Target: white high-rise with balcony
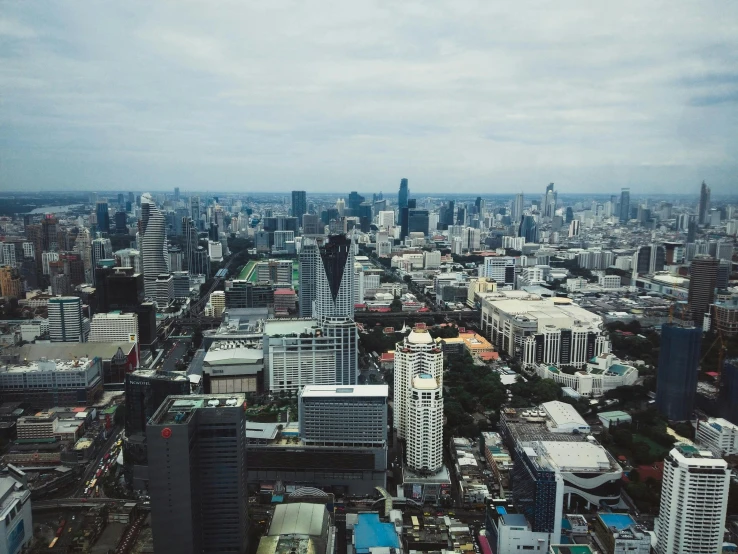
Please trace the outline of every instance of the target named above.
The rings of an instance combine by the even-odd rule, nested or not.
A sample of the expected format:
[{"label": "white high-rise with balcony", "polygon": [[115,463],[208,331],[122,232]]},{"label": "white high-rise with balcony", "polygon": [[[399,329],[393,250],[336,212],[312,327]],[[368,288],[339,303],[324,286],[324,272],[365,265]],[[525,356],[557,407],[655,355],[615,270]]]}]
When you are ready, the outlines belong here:
[{"label": "white high-rise with balcony", "polygon": [[426,474],[435,474],[443,467],[443,398],[441,386],[437,380],[430,374],[422,373],[413,379],[410,391],[407,413],[408,417],[408,426],[406,432],[406,454],[407,464],[414,472]]},{"label": "white high-rise with balcony", "polygon": [[[399,438],[409,441],[409,433],[412,425],[413,417],[417,417],[412,408],[417,406],[412,404],[414,380],[421,375],[428,375],[438,386],[442,392],[443,366],[443,355],[441,350],[434,342],[429,332],[424,328],[416,328],[401,342],[396,345],[394,365],[394,392],[393,423]],[[410,463],[410,457],[408,452],[408,463]]]},{"label": "white high-rise with balcony", "polygon": [[665,457],[660,509],[656,527],[657,542],[656,549],[657,554],[718,554],[722,551],[723,533],[726,518],[730,473],[726,461],[705,450],[699,450],[691,445],[679,444]]}]

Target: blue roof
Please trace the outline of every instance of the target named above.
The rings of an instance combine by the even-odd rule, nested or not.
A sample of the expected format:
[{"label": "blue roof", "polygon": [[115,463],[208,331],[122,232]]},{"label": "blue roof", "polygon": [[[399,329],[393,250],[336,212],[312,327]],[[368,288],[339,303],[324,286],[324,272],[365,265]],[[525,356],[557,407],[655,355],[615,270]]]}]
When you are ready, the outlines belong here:
[{"label": "blue roof", "polygon": [[600,518],[607,527],[614,527],[619,530],[621,530],[630,527],[636,523],[630,515],[626,514],[599,514]]},{"label": "blue roof", "polygon": [[355,547],[357,554],[368,554],[370,548],[377,547],[390,547],[399,548],[400,544],[393,524],[380,522],[378,513],[360,513],[358,516],[358,521],[354,529]]},{"label": "blue roof", "polygon": [[497,506],[496,509],[497,513],[501,515],[505,515],[507,514],[506,510],[504,506]]},{"label": "blue roof", "polygon": [[607,371],[618,375],[622,375],[627,372],[629,368],[628,367],[621,364],[614,364],[608,368]]},{"label": "blue roof", "polygon": [[524,515],[520,514],[506,514],[501,518],[506,525],[513,526],[527,526],[528,523]]}]

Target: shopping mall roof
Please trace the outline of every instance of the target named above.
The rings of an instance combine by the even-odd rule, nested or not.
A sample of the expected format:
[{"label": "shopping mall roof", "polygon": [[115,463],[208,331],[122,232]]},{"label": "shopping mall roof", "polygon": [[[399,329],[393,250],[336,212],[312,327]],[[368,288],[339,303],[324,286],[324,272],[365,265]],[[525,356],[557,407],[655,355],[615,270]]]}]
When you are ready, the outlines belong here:
[{"label": "shopping mall roof", "polygon": [[284,504],[276,506],[268,532],[268,536],[283,535],[296,535],[319,536],[323,534],[327,524],[328,513],[324,504],[300,503]]}]

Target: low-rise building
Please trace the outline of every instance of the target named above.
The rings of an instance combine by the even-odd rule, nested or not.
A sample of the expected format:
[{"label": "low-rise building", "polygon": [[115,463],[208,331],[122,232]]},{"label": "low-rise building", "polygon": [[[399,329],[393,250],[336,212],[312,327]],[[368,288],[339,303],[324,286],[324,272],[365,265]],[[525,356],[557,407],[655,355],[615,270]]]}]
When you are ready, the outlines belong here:
[{"label": "low-rise building", "polygon": [[628,424],[632,422],[632,417],[627,413],[623,411],[610,411],[608,412],[602,412],[598,414],[598,417],[605,429],[610,429],[615,426],[622,424]]},{"label": "low-rise building", "polygon": [[594,522],[593,529],[600,542],[605,548],[605,554],[649,554],[651,550],[651,537],[646,528],[638,524],[629,514],[619,513],[599,513]]},{"label": "low-rise building", "polygon": [[552,379],[564,386],[572,388],[582,396],[593,397],[600,397],[606,392],[621,386],[632,385],[637,381],[639,375],[638,371],[634,366],[624,363],[611,353],[605,352],[592,358],[582,369],[567,373],[562,366],[543,364],[538,364],[535,369],[538,376],[545,379]]}]

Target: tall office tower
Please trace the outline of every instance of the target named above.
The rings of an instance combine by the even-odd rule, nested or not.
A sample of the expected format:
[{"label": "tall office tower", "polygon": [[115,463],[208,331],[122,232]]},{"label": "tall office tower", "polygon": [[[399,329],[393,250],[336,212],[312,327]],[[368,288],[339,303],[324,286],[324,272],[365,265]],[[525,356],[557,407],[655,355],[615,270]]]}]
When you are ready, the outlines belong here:
[{"label": "tall office tower", "polygon": [[655,551],[659,554],[718,554],[723,552],[723,533],[727,512],[728,494],[731,474],[727,466],[727,462],[721,458],[713,456],[711,452],[699,450],[693,446],[681,443],[670,451],[665,460],[659,516],[655,530],[657,539]]},{"label": "tall office tower", "polygon": [[481,197],[477,197],[475,200],[475,206],[476,214],[480,215],[481,216],[485,213],[486,209],[486,202]]},{"label": "tall office tower", "polygon": [[409,190],[408,179],[402,177],[401,181],[398,194],[398,208],[400,209],[409,207],[408,206]]},{"label": "tall office tower", "polygon": [[201,229],[200,225],[201,205],[199,196],[193,196],[189,198],[190,206],[190,217],[197,231]]},{"label": "tall office tower", "polygon": [[421,373],[412,379],[407,410],[408,418],[406,433],[406,454],[407,466],[414,472],[419,474],[432,475],[440,471],[443,465],[443,397],[441,384],[431,374]]},{"label": "tall office tower", "polygon": [[194,272],[196,265],[194,259],[198,246],[198,238],[197,223],[193,221],[190,217],[184,217],[182,223],[184,239],[183,266],[183,270],[185,269],[191,274],[198,274]]},{"label": "tall office tower", "polygon": [[292,191],[292,216],[298,218],[298,221],[302,221],[302,216],[307,213],[306,191]]},{"label": "tall office tower", "polygon": [[347,206],[351,213],[350,215],[354,216],[358,216],[359,206],[364,202],[365,198],[356,191],[351,191],[348,197]]},{"label": "tall office tower", "polygon": [[656,408],[670,420],[683,421],[692,419],[692,415],[697,385],[697,376],[702,336],[702,330],[698,327],[684,327],[674,324],[663,324],[661,332],[661,343],[657,373]]},{"label": "tall office tower", "polygon": [[443,380],[443,353],[436,345],[426,328],[414,328],[402,342],[397,343],[395,351],[394,370],[394,390],[393,423],[399,438],[408,439],[409,412],[412,398],[412,387],[414,378],[422,374],[430,375],[442,388]]},{"label": "tall office tower", "polygon": [[299,265],[299,288],[298,292],[299,312],[300,317],[305,318],[313,317],[313,305],[316,298],[316,293],[318,269],[320,262],[319,250],[316,242],[312,239],[305,238],[303,241],[302,249],[299,255],[298,261]]},{"label": "tall office tower", "polygon": [[108,205],[106,201],[98,201],[96,205],[97,228],[99,232],[104,233],[110,233],[110,220],[108,208]]},{"label": "tall office tower", "polygon": [[717,278],[719,267],[719,261],[715,258],[705,255],[696,255],[690,265],[690,276],[688,296],[688,302],[692,320],[696,327],[703,327],[704,316],[708,311],[710,306],[714,301]]},{"label": "tall office tower", "polygon": [[180,199],[180,189],[179,187],[175,187],[174,190],[174,199],[177,203]]},{"label": "tall office tower", "polygon": [[703,180],[701,185],[698,212],[698,223],[701,225],[705,225],[709,224],[710,200],[711,190]]},{"label": "tall office tower", "polygon": [[521,220],[518,231],[518,236],[524,238],[526,243],[538,243],[539,237],[538,226],[534,216],[530,215],[525,215]]},{"label": "tall office tower", "polygon": [[335,207],[339,217],[344,217],[346,208],[346,204],[344,199],[343,198],[339,198],[336,202]]},{"label": "tall office tower", "polygon": [[300,436],[306,445],[326,445],[352,447],[364,447],[387,448],[387,415],[388,385],[356,385],[352,387],[317,385],[306,385],[299,392],[298,404]]},{"label": "tall office tower", "polygon": [[620,212],[619,217],[621,224],[630,220],[630,192],[629,188],[622,188],[621,192],[620,207]]},{"label": "tall office tower", "polygon": [[404,240],[408,236],[409,230],[409,216],[410,210],[407,206],[399,209],[400,231],[400,240]]},{"label": "tall office tower", "polygon": [[153,537],[155,552],[174,552],[185,554],[245,553],[247,548],[248,509],[246,470],[245,395],[238,393],[231,395],[218,394],[204,395],[169,396],[154,414],[146,428]]},{"label": "tall office tower", "polygon": [[542,212],[543,217],[551,218],[555,214],[557,202],[557,194],[554,190],[554,183],[549,183],[551,184],[547,185],[546,191],[542,199],[541,214]]},{"label": "tall office tower", "polygon": [[319,251],[320,262],[317,266],[316,279],[316,292],[313,316],[321,320],[354,320],[354,297],[355,277],[353,241],[344,234],[329,236],[327,242]]},{"label": "tall office tower", "polygon": [[524,197],[523,193],[517,193],[512,203],[511,210],[511,221],[516,224],[519,223],[523,214],[524,206]]},{"label": "tall office tower", "polygon": [[156,281],[159,275],[169,272],[166,237],[166,220],[157,207],[153,199],[149,193],[144,193],[141,198],[141,219],[139,223],[139,248],[141,252],[142,259],[145,293],[147,297],[152,298],[156,297]]},{"label": "tall office tower", "polygon": [[115,230],[116,234],[128,234],[127,219],[127,215],[125,211],[117,211],[114,216]]},{"label": "tall office tower", "polygon": [[325,245],[320,248],[318,262],[316,266],[316,290],[313,305],[313,315],[319,322],[326,336],[333,338],[337,344],[336,367],[336,384],[351,385],[356,383],[358,372],[358,332],[354,317],[354,304],[356,281],[354,262],[353,241],[345,235],[334,235],[329,237]]},{"label": "tall office tower", "polygon": [[697,225],[696,221],[696,217],[692,215],[688,216],[687,231],[687,243],[694,243],[696,239]]},{"label": "tall office tower", "polygon": [[62,297],[49,298],[48,305],[49,333],[51,342],[87,342],[87,332],[84,326],[82,314],[82,303],[80,298],[76,297]]}]

